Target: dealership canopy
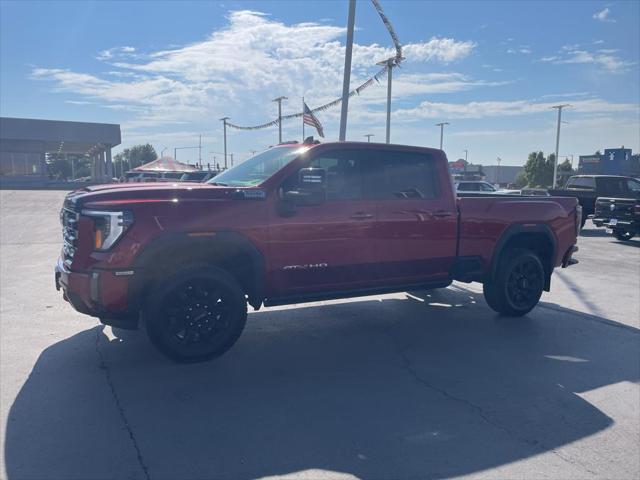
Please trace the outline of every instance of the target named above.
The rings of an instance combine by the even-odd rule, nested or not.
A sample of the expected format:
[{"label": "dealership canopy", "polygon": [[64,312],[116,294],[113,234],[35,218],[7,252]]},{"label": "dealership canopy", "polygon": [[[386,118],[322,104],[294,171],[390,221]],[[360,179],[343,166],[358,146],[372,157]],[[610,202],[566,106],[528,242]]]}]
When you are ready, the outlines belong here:
[{"label": "dealership canopy", "polygon": [[196,171],[199,169],[192,165],[176,161],[173,157],[169,157],[165,156],[157,159],[145,164],[132,169],[131,171],[140,172],[164,172],[168,171],[175,172],[187,172]]}]

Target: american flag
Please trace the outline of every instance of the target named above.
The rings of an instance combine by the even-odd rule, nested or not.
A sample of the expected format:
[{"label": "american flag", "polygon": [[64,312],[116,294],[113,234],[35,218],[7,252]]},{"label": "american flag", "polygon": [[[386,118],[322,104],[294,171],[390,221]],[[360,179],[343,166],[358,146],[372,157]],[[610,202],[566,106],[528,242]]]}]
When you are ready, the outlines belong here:
[{"label": "american flag", "polygon": [[323,128],[321,124],[317,118],[312,112],[308,106],[304,101],[303,104],[304,108],[303,113],[303,123],[310,126],[315,127],[320,137],[324,138]]}]

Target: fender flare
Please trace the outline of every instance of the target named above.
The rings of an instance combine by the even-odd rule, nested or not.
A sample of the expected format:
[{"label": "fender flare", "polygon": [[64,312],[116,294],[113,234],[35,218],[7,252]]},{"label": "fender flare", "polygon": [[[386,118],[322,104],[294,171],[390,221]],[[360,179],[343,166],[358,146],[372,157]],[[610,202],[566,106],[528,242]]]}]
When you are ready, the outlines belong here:
[{"label": "fender flare", "polygon": [[536,223],[534,224],[512,224],[503,232],[496,243],[492,256],[489,274],[491,279],[495,278],[497,271],[499,261],[509,241],[517,235],[526,234],[543,234],[549,241],[551,245],[551,255],[548,264],[544,265],[545,269],[545,290],[548,291],[550,287],[550,283],[551,275],[554,269],[557,249],[557,240],[552,230],[547,223]]},{"label": "fender flare", "polygon": [[266,270],[264,257],[252,241],[242,234],[231,231],[221,231],[209,236],[190,236],[186,232],[164,234],[154,239],[141,250],[133,262],[133,269],[135,273],[129,288],[130,305],[138,305],[140,294],[147,279],[144,274],[151,262],[157,261],[157,255],[164,251],[177,245],[195,249],[203,247],[210,248],[223,244],[238,247],[240,251],[250,259],[251,271],[251,281],[247,292],[249,304],[256,309],[260,308],[264,299]]}]

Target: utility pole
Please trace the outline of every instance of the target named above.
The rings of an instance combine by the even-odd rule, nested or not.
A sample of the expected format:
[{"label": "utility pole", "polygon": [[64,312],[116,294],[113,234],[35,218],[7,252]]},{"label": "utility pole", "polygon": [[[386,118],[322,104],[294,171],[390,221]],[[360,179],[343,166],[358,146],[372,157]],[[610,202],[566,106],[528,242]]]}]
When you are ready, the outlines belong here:
[{"label": "utility pole", "polygon": [[387,69],[387,95],[386,130],[386,143],[389,144],[390,142],[390,128],[391,106],[392,79],[392,71],[394,62],[394,58],[391,58],[377,63],[377,65],[386,65]]},{"label": "utility pole", "polygon": [[571,107],[571,104],[564,104],[560,105],[557,105],[550,108],[558,109],[557,126],[556,144],[554,164],[553,177],[552,188],[556,189],[557,179],[557,173],[558,161],[559,149],[560,133],[561,117],[562,109],[566,107]]},{"label": "utility pole", "polygon": [[345,57],[343,83],[339,137],[339,141],[346,141],[346,134],[348,107],[349,96],[350,78],[352,58],[353,42],[355,18],[356,0],[349,0],[349,5],[347,31],[347,36]]},{"label": "utility pole", "polygon": [[199,143],[198,147],[199,151],[199,164],[202,165],[202,146],[201,139],[202,135],[200,133],[199,138]]},{"label": "utility pole", "polygon": [[223,123],[223,128],[224,148],[224,161],[225,171],[227,168],[227,137],[226,130],[227,120],[231,117],[224,117],[220,119]]},{"label": "utility pole", "polygon": [[279,139],[278,143],[281,144],[282,142],[282,115],[281,108],[282,100],[286,100],[288,98],[284,96],[281,96],[273,100],[273,101],[278,103],[278,117]]},{"label": "utility pole", "polygon": [[467,162],[468,156],[468,150],[466,149],[464,150],[465,154],[465,162]]},{"label": "utility pole", "polygon": [[363,136],[366,137],[367,137],[367,142],[370,143],[371,136],[372,137],[376,135],[373,134],[367,134]]},{"label": "utility pole", "polygon": [[440,150],[444,149],[443,148],[443,136],[444,126],[450,124],[447,122],[442,122],[434,125],[439,126],[440,126]]}]

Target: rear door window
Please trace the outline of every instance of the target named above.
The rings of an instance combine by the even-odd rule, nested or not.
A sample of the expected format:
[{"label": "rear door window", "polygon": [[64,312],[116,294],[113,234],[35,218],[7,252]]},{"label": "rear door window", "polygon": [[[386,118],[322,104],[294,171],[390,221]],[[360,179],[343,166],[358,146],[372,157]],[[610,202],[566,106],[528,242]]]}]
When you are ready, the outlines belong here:
[{"label": "rear door window", "polygon": [[438,187],[433,160],[429,155],[411,152],[383,152],[377,154],[375,182],[373,193],[374,198],[390,200],[413,199],[432,199],[438,196]]},{"label": "rear door window", "polygon": [[568,180],[566,187],[568,188],[585,189],[595,189],[596,185],[595,182],[595,178],[591,177],[573,177]]}]

